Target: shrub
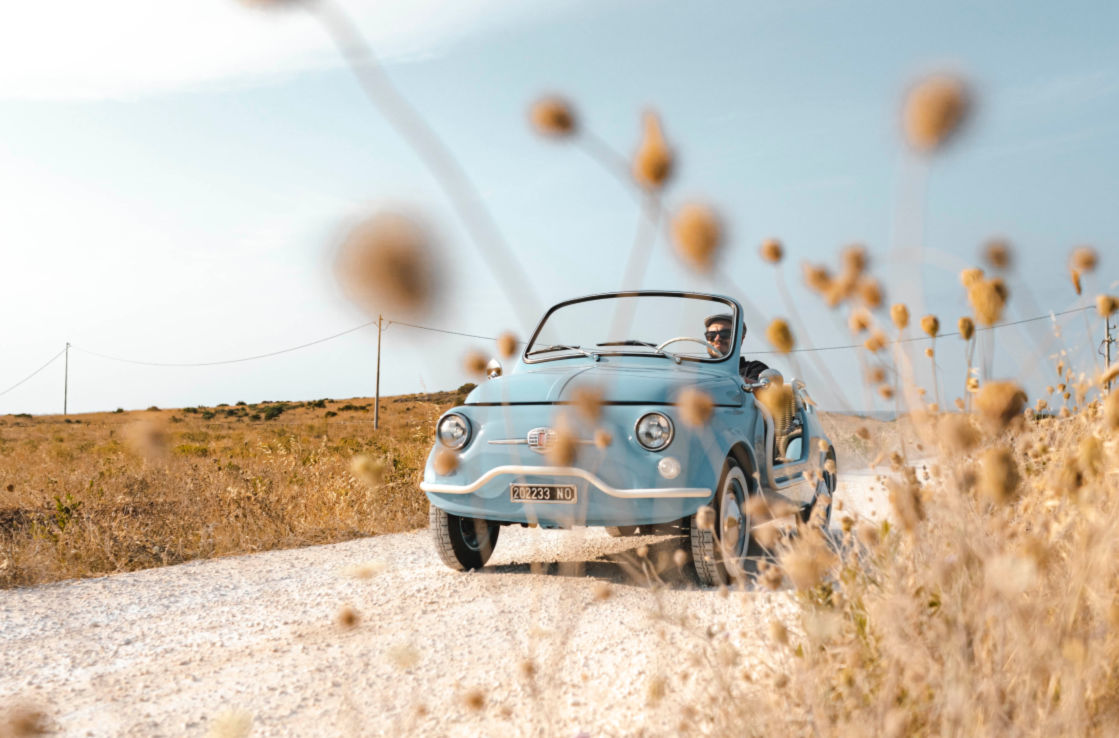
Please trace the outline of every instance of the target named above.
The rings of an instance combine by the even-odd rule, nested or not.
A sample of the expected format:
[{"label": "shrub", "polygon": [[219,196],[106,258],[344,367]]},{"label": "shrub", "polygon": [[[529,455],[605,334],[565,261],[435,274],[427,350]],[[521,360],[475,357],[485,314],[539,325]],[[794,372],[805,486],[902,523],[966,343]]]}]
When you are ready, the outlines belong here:
[{"label": "shrub", "polygon": [[288,409],[287,405],[281,403],[268,406],[263,413],[263,418],[266,420],[271,420],[277,417],[283,413]]}]

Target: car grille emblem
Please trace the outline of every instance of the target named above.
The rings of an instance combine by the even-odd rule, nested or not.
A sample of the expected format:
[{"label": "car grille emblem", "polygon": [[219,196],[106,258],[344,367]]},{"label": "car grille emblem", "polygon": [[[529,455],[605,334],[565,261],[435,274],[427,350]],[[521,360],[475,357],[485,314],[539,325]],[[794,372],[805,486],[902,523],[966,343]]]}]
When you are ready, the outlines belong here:
[{"label": "car grille emblem", "polygon": [[531,449],[539,453],[545,453],[555,441],[556,437],[556,432],[549,428],[540,427],[530,430],[527,435],[527,443]]}]

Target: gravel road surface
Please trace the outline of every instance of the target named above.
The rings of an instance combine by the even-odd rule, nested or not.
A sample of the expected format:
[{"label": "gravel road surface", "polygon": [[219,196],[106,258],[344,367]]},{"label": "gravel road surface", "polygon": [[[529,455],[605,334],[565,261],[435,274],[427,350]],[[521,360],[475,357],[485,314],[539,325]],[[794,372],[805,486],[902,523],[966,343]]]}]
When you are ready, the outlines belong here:
[{"label": "gravel road surface", "polygon": [[[531,735],[577,736],[670,734],[695,683],[670,685],[671,698],[649,706],[650,687],[659,673],[678,672],[683,655],[695,650],[709,627],[732,625],[724,637],[744,653],[747,666],[773,658],[764,636],[770,618],[791,619],[795,610],[790,591],[731,593],[700,589],[672,563],[680,539],[672,537],[610,538],[600,529],[549,531],[504,527],[493,557],[484,571],[464,574],[448,570],[438,561],[426,530],[309,548],[266,552],[0,593],[0,707],[27,703],[45,711],[60,734],[78,736],[205,736],[224,725],[228,736],[251,720],[252,736],[421,735],[476,736]],[[881,516],[888,506],[872,475],[844,474],[837,496],[846,511]],[[357,615],[352,627],[341,623],[346,612]]]}]

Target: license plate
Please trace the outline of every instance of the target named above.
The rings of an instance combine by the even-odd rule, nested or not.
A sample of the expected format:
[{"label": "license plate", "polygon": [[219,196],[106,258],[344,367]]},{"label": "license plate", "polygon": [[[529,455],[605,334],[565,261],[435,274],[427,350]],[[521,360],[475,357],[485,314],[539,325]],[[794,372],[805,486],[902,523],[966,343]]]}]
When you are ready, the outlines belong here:
[{"label": "license plate", "polygon": [[575,485],[531,484],[510,484],[510,490],[511,502],[535,502],[572,504],[576,502],[577,494]]}]

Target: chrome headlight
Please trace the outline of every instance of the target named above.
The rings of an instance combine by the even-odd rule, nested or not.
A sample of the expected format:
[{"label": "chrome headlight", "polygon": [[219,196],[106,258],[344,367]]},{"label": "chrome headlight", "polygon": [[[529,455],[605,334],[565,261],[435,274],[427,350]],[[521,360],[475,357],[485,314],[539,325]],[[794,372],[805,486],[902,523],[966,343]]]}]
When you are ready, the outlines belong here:
[{"label": "chrome headlight", "polygon": [[652,451],[660,451],[667,447],[673,439],[674,429],[672,422],[666,415],[658,412],[652,412],[641,417],[635,427],[635,432],[638,442],[645,448]]},{"label": "chrome headlight", "polygon": [[469,442],[471,434],[471,426],[466,417],[457,413],[451,413],[446,415],[438,422],[436,434],[438,441],[444,446],[453,450],[461,449]]}]

